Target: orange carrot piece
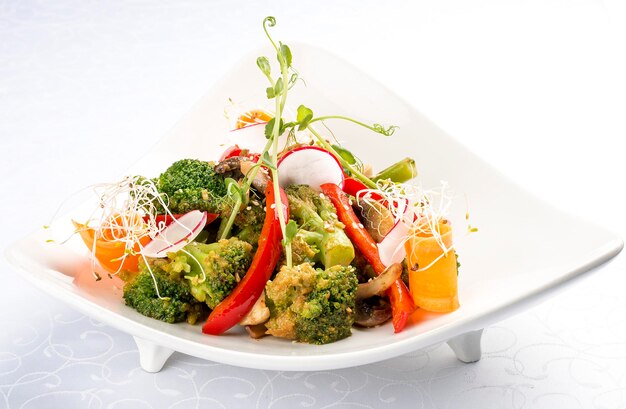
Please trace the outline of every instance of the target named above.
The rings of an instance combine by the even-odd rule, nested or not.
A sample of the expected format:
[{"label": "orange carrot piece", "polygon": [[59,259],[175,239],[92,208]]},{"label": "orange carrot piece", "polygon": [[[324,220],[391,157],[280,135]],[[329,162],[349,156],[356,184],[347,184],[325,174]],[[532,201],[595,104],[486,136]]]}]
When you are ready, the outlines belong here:
[{"label": "orange carrot piece", "polygon": [[[101,233],[97,234],[95,230],[83,224],[73,221],[74,226],[90,252],[94,250],[94,239],[95,241],[95,257],[101,266],[108,272],[113,273],[123,270],[130,272],[139,272],[138,262],[140,254],[128,254],[122,259],[125,253],[125,243],[113,239],[113,233],[108,229],[104,229]],[[139,241],[142,246],[148,243],[151,239],[147,236],[143,236]],[[135,244],[133,251],[138,253],[140,249],[140,244]]]},{"label": "orange carrot piece", "polygon": [[409,289],[415,304],[426,311],[446,313],[459,309],[456,254],[452,248],[452,228],[449,223],[439,222],[438,227],[441,241],[448,250],[445,254],[443,248],[431,232],[426,232],[416,229],[405,244],[409,269]]},{"label": "orange carrot piece", "polygon": [[272,118],[272,116],[266,112],[262,110],[252,110],[241,115],[238,119],[235,127],[238,129],[242,128],[246,126],[260,123],[269,122]]}]

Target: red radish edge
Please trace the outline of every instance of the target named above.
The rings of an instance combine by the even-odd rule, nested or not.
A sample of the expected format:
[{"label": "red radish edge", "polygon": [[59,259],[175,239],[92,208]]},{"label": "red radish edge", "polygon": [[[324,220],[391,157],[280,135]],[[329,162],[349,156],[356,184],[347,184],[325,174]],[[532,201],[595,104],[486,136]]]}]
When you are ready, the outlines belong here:
[{"label": "red radish edge", "polygon": [[[185,214],[159,232],[146,246],[144,246],[141,252],[144,256],[154,258],[161,258],[166,257],[168,252],[174,252],[179,250],[194,239],[202,230],[206,224],[207,218],[207,212],[202,212],[198,210],[194,210]],[[168,240],[167,234],[176,236]],[[200,220],[194,221],[198,216],[200,216]],[[193,224],[193,226],[186,225],[186,223]],[[182,234],[182,237],[178,238],[176,237]]]},{"label": "red radish edge", "polygon": [[[185,214],[163,214],[159,215],[155,215],[155,219],[158,227],[160,223],[164,223],[164,227],[168,226],[181,217]],[[206,212],[207,216],[206,224],[209,225],[219,217],[219,214],[215,213],[210,213]],[[145,223],[149,222],[150,217],[146,215],[142,217]]]},{"label": "red radish edge", "polygon": [[381,242],[377,244],[378,249],[381,260],[386,267],[392,264],[402,262],[406,255],[406,252],[403,244],[410,230],[407,219],[413,220],[412,207],[408,200],[407,200],[403,214],[395,223],[391,229],[384,237]]},{"label": "red radish edge", "polygon": [[[285,154],[278,162],[279,176],[280,184],[283,186],[291,184],[305,184],[310,186],[314,189],[320,191],[320,185],[326,183],[335,183],[343,190],[345,177],[342,166],[337,158],[327,150],[317,146],[302,146],[293,149]],[[289,162],[284,162],[289,158],[293,159],[292,155],[302,152],[316,151],[321,152],[328,156],[336,164],[337,174],[329,178],[331,180],[320,180],[315,177],[320,174],[320,168],[308,168],[312,163],[306,160],[288,165]],[[296,167],[291,169],[308,170],[305,174],[298,175],[298,177],[294,177],[286,167],[290,167],[294,166]]]}]

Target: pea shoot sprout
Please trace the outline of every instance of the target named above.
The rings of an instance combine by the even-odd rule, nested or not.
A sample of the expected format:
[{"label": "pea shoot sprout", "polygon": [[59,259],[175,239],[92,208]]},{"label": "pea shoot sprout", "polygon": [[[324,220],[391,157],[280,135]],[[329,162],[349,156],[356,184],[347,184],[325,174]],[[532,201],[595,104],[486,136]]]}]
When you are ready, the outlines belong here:
[{"label": "pea shoot sprout", "polygon": [[[261,153],[259,162],[246,174],[236,196],[231,216],[221,231],[221,238],[228,237],[238,211],[247,201],[248,190],[260,167],[264,166],[270,170],[275,193],[280,191],[277,165],[278,161],[278,156],[281,152],[278,145],[279,137],[288,131],[288,142],[297,142],[297,132],[303,132],[317,143],[336,157],[344,168],[370,188],[376,189],[377,185],[362,172],[362,166],[358,163],[350,163],[341,157],[333,146],[311,125],[317,121],[325,125],[326,120],[336,119],[348,121],[377,133],[388,136],[392,135],[397,128],[396,126],[385,126],[376,123],[372,125],[344,116],[333,115],[314,117],[312,110],[304,105],[298,106],[295,119],[287,122],[285,114],[288,109],[286,103],[289,90],[301,79],[298,72],[292,65],[292,54],[289,46],[281,42],[275,42],[268,30],[276,25],[276,19],[270,15],[263,20],[263,29],[276,54],[276,59],[279,65],[279,76],[275,79],[272,75],[272,69],[268,58],[264,56],[258,57],[256,61],[258,67],[269,82],[266,92],[267,99],[275,99],[274,117],[266,123],[265,134],[268,141]],[[277,212],[282,233],[287,266],[292,267],[292,259],[291,242],[297,231],[291,222],[287,223],[283,212]],[[285,206],[282,202],[280,194],[276,194],[276,204],[278,208]]]}]

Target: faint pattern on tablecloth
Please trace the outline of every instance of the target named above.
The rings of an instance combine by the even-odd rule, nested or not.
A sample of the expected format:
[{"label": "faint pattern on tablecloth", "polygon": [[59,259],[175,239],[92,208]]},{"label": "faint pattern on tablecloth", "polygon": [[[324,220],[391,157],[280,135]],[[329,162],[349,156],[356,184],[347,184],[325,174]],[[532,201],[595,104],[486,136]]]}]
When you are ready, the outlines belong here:
[{"label": "faint pattern on tablecloth", "polygon": [[[59,1],[53,2],[0,0],[0,169],[2,224],[1,247],[33,228],[47,223],[55,205],[78,189],[123,169],[184,113],[244,52],[264,44],[259,22],[267,14],[277,14],[280,30],[293,40],[304,39],[335,45],[367,70],[405,50],[388,43],[386,52],[367,53],[371,44],[391,29],[397,37],[418,23],[435,24],[437,13],[470,13],[483,7],[499,7],[506,2],[489,1],[419,3],[424,13],[412,13],[412,2],[397,1],[394,9],[382,7],[379,1],[342,2],[273,2],[213,1]],[[176,408],[403,408],[596,408],[611,409],[626,408],[626,300],[623,296],[625,268],[612,266],[569,292],[540,307],[487,329],[484,335],[484,357],[480,362],[468,365],[458,362],[444,344],[379,363],[345,370],[314,372],[282,372],[241,369],[174,354],[160,374],[147,374],[139,368],[137,351],[131,337],[77,313],[32,287],[2,261],[0,285],[0,409],[67,408],[111,409]],[[550,25],[550,18],[560,18],[559,2],[518,2],[510,9],[525,12],[526,19],[544,3],[543,24]],[[597,1],[576,2],[582,16],[598,13]]]}]

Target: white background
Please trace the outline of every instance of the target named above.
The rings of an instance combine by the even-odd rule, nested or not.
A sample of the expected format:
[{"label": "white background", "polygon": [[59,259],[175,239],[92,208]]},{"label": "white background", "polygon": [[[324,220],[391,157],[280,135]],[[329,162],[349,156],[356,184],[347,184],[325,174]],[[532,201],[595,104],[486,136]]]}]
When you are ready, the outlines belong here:
[{"label": "white background", "polygon": [[[0,119],[1,247],[46,223],[59,202],[82,187],[120,173],[182,116],[243,54],[266,43],[259,24],[266,14],[278,18],[277,36],[286,42],[303,41],[330,49],[385,83],[444,129],[516,181],[555,205],[626,235],[626,165],[622,146],[626,133],[626,5],[623,1],[397,1],[383,6],[381,1],[274,1],[247,3],[240,1],[98,2],[61,0],[54,2],[0,1]],[[377,364],[345,370],[313,373],[286,373],[233,368],[175,354],[162,372],[154,376],[138,370],[137,353],[131,337],[82,316],[30,286],[0,260],[0,408],[29,408],[292,407],[537,408],[626,408],[626,261],[623,255],[585,281],[543,305],[489,328],[484,335],[484,360],[470,366],[459,363],[445,345]]]}]

